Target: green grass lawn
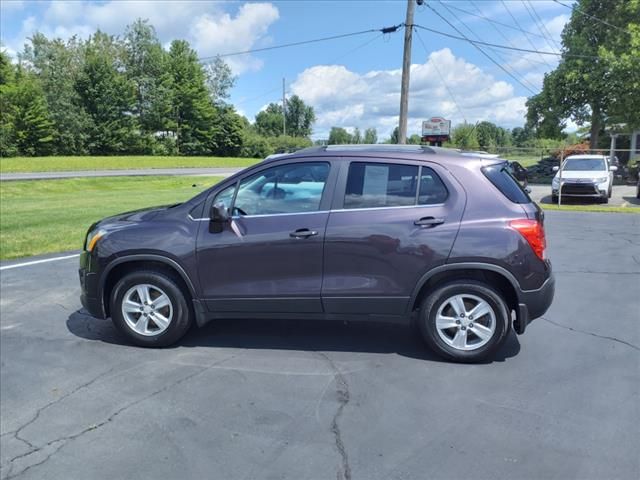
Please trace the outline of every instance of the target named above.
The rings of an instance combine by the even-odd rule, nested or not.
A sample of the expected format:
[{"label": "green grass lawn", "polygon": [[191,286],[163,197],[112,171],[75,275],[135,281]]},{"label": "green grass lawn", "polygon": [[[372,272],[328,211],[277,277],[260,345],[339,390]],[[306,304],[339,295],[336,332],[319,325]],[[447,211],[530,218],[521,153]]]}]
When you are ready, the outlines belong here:
[{"label": "green grass lawn", "polygon": [[53,252],[81,249],[86,231],[93,222],[109,215],[150,206],[174,203],[186,200],[219,181],[221,177],[199,177],[177,176],[173,177],[143,177],[87,178],[41,181],[13,181],[0,183],[0,259],[9,259]]},{"label": "green grass lawn", "polygon": [[169,156],[59,156],[55,157],[17,157],[0,159],[0,173],[48,172],[57,171],[74,171],[97,170],[165,168],[173,168],[196,167],[200,168],[223,167],[245,167],[260,161],[260,159],[250,158],[220,157],[191,157]]}]

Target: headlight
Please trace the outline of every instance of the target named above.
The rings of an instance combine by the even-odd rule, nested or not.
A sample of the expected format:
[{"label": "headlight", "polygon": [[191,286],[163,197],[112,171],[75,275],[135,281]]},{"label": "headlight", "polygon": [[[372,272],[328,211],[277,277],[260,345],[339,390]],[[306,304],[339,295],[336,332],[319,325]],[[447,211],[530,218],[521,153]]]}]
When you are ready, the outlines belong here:
[{"label": "headlight", "polygon": [[102,229],[97,229],[89,233],[86,240],[86,251],[91,252],[97,243],[99,239],[103,237],[106,233],[106,231]]},{"label": "headlight", "polygon": [[558,177],[554,177],[552,180],[552,186],[554,187],[558,187],[560,183],[560,181]]},{"label": "headlight", "polygon": [[591,180],[595,183],[602,183],[607,181],[608,179],[608,177],[598,177],[600,178],[595,178]]}]

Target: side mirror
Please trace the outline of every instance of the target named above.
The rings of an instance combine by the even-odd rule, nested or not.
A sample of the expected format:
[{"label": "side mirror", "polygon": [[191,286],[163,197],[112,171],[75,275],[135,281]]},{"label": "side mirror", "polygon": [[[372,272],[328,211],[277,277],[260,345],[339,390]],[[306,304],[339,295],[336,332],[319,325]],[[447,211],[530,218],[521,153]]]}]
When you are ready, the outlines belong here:
[{"label": "side mirror", "polygon": [[615,172],[619,169],[618,168],[617,166],[610,166],[609,169],[610,171]]},{"label": "side mirror", "polygon": [[524,189],[527,194],[531,194],[532,190],[530,187],[525,187]]},{"label": "side mirror", "polygon": [[551,169],[555,172],[559,171],[559,166],[555,166]]},{"label": "side mirror", "polygon": [[223,231],[224,225],[226,223],[229,221],[229,213],[227,208],[224,203],[218,203],[216,204],[212,204],[209,215],[210,219],[209,226],[209,231],[212,233],[219,233]]}]

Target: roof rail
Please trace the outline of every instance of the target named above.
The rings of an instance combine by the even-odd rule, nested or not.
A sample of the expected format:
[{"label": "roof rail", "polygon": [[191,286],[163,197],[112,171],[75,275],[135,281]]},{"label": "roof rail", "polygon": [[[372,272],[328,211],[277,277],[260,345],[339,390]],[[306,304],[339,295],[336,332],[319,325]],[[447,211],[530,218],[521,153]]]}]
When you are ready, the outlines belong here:
[{"label": "roof rail", "polygon": [[435,153],[434,150],[427,146],[422,145],[378,144],[346,144],[342,145],[329,145],[325,147],[325,151],[367,151],[390,152],[419,153]]}]

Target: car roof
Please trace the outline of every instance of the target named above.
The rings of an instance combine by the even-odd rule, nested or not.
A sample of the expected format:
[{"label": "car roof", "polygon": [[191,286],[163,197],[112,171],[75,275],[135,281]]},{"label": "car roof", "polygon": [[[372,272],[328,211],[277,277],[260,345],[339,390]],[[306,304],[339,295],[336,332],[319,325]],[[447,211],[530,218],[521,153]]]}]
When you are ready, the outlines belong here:
[{"label": "car roof", "polygon": [[262,162],[268,162],[292,158],[347,157],[384,158],[458,163],[462,164],[471,163],[491,164],[507,161],[503,159],[476,152],[468,152],[447,148],[418,145],[376,144],[349,144],[342,145],[315,146],[299,150],[291,153],[270,155]]}]

